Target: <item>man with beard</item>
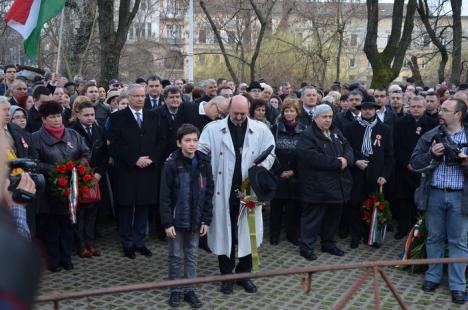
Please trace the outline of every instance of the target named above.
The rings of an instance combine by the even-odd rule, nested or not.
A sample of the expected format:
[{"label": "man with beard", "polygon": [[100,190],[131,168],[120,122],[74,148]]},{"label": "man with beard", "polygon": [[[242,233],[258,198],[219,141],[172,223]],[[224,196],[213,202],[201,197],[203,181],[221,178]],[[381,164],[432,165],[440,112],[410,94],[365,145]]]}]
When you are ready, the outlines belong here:
[{"label": "man with beard", "polygon": [[400,239],[406,236],[409,231],[416,221],[416,209],[413,198],[415,190],[419,185],[420,175],[415,173],[413,168],[409,163],[410,157],[417,142],[422,135],[437,125],[437,121],[425,113],[426,102],[422,96],[415,96],[410,101],[410,109],[408,114],[397,120],[395,125],[394,136],[395,155],[396,165],[395,181],[396,189],[395,194],[396,198],[396,202],[393,209],[395,218],[398,224],[398,230],[394,238]]},{"label": "man with beard", "polygon": [[17,105],[22,107],[25,108],[25,103],[27,99],[28,95],[27,91],[28,91],[26,83],[22,80],[20,79],[16,79],[11,85],[11,94],[12,96],[10,100],[10,104],[13,105]]},{"label": "man with beard", "polygon": [[361,207],[364,200],[367,196],[379,190],[380,187],[387,183],[393,168],[393,141],[392,134],[388,126],[385,125],[377,118],[376,111],[380,106],[376,104],[373,97],[368,97],[366,101],[355,107],[361,111],[361,115],[354,123],[347,125],[344,129],[344,134],[353,149],[354,155],[354,164],[351,169],[353,180],[353,187],[350,202],[350,232],[352,237],[351,244],[351,248],[357,248],[363,235],[363,222],[361,218]]}]

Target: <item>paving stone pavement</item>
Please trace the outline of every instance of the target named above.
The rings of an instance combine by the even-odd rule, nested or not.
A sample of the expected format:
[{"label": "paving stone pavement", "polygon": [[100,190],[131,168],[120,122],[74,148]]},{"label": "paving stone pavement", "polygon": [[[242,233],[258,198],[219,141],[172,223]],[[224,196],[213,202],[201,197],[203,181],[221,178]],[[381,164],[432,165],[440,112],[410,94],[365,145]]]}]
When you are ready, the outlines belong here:
[{"label": "paving stone pavement", "polygon": [[[103,253],[101,257],[83,259],[73,255],[74,270],[57,273],[44,272],[39,293],[55,291],[73,291],[165,280],[167,276],[167,245],[151,235],[146,242],[148,248],[154,252],[150,259],[137,254],[136,260],[129,260],[123,256],[115,228],[112,224],[108,224],[100,231],[103,235],[96,244]],[[246,294],[241,287],[235,285],[234,294],[226,296],[219,292],[219,283],[205,284],[197,287],[197,292],[204,303],[203,309],[266,309],[270,310],[291,309],[333,309],[344,294],[363,271],[359,270],[347,270],[343,271],[314,273],[312,280],[312,291],[307,295],[302,291],[301,275],[256,279],[255,283],[258,287],[258,294]],[[388,235],[386,242],[380,249],[371,248],[363,244],[356,250],[349,249],[349,239],[342,240],[338,239],[338,246],[347,252],[343,258],[321,253],[318,245],[316,252],[318,259],[310,263],[298,255],[298,249],[283,238],[278,246],[272,246],[268,243],[268,234],[259,250],[261,266],[261,270],[266,270],[313,265],[371,261],[397,258],[403,246],[403,241],[395,241],[392,235]],[[424,276],[403,271],[388,266],[385,271],[398,290],[410,309],[468,309],[468,305],[460,306],[451,303],[446,278],[436,293],[424,293],[420,288]],[[168,295],[167,289],[162,289],[64,301],[60,302],[60,309],[170,309],[167,303]],[[374,309],[373,283],[370,277],[348,304],[347,309]],[[198,276],[219,275],[217,257],[200,249],[199,255]],[[380,277],[381,303],[382,309],[400,309],[397,303]],[[36,304],[35,309],[53,309],[52,304]],[[187,304],[183,304],[179,309],[191,309]],[[269,214],[265,211],[264,218]]]}]

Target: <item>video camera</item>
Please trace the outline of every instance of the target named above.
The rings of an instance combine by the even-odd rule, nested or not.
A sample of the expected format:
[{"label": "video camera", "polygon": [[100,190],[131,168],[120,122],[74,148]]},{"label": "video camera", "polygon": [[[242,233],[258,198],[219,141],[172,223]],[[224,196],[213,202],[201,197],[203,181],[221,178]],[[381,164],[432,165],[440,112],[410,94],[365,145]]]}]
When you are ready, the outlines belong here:
[{"label": "video camera", "polygon": [[459,165],[463,159],[459,157],[459,154],[463,152],[463,147],[468,147],[468,143],[456,143],[451,139],[449,134],[445,125],[441,125],[439,128],[439,132],[434,136],[434,140],[438,143],[443,143],[445,150],[445,157],[446,159],[445,163],[449,166]]},{"label": "video camera", "polygon": [[36,171],[38,162],[36,160],[24,158],[17,158],[19,159],[12,160],[8,162],[9,170],[10,168],[9,175],[10,184],[8,190],[12,193],[12,197],[15,202],[20,203],[28,203],[32,202],[35,198],[35,194],[27,192],[21,189],[17,189],[21,179],[21,173],[28,173],[34,182],[36,188],[36,192],[43,192],[45,188],[45,177],[41,174],[35,173]]}]

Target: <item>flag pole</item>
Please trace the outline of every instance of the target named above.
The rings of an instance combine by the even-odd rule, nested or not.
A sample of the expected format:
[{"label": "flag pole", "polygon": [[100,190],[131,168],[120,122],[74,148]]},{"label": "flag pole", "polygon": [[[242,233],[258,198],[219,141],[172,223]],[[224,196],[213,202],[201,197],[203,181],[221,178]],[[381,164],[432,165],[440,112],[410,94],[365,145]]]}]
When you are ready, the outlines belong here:
[{"label": "flag pole", "polygon": [[60,20],[59,37],[58,47],[57,58],[56,68],[55,73],[59,73],[61,58],[61,49],[63,33],[64,12],[65,8],[64,8],[63,7]]}]

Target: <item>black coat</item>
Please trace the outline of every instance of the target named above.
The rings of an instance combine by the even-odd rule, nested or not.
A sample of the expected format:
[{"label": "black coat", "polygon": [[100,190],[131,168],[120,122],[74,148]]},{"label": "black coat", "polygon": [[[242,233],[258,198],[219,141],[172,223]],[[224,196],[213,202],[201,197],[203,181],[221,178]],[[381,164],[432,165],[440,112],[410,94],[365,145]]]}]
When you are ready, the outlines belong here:
[{"label": "black coat", "polygon": [[42,120],[40,115],[38,111],[35,106],[32,106],[28,112],[27,121],[27,125],[26,129],[31,133],[33,133],[39,130],[42,126]]},{"label": "black coat", "polygon": [[182,155],[181,151],[177,150],[168,158],[164,165],[161,179],[160,200],[160,205],[161,223],[166,228],[173,226],[178,230],[191,231],[198,233],[202,223],[210,226],[212,215],[212,201],[214,190],[214,184],[210,157],[201,152],[197,151],[195,156],[198,158],[198,167],[194,172],[192,169],[192,160]]},{"label": "black coat", "polygon": [[167,158],[171,153],[177,150],[177,142],[176,144],[177,131],[181,125],[185,123],[184,118],[184,112],[185,104],[183,103],[179,108],[176,114],[174,120],[166,104],[159,107],[153,111],[158,115],[159,126],[165,128],[167,133],[167,144],[164,153],[163,158]]},{"label": "black coat", "polygon": [[356,120],[351,111],[347,110],[349,111],[343,112],[338,112],[335,116],[333,121],[333,125],[343,133],[345,133],[344,131],[346,126],[355,122]]},{"label": "black coat", "polygon": [[9,123],[7,126],[8,130],[12,137],[15,145],[16,153],[17,158],[23,158],[38,159],[38,154],[33,146],[32,141],[32,137],[30,133],[13,123]]},{"label": "black coat", "polygon": [[184,110],[183,112],[183,116],[184,122],[191,124],[198,128],[200,132],[201,132],[206,125],[213,120],[210,119],[210,118],[205,115],[203,115],[199,114],[199,104],[191,103],[186,105]]},{"label": "black coat", "polygon": [[389,128],[378,120],[372,131],[371,139],[373,154],[367,158],[361,153],[362,144],[365,131],[365,127],[361,126],[357,121],[346,126],[344,130],[344,135],[348,140],[353,150],[354,156],[354,162],[366,159],[370,161],[369,166],[363,171],[356,166],[352,166],[351,170],[353,177],[353,195],[359,195],[355,197],[357,201],[362,200],[365,196],[378,190],[377,178],[384,177],[388,182],[392,173],[394,165],[393,138],[392,133]]},{"label": "black coat", "polygon": [[[296,150],[300,135],[305,129],[305,125],[299,122],[296,125],[293,132],[287,131],[282,118],[280,118],[277,123],[271,128],[275,141],[276,146],[275,149],[276,160],[272,168],[274,172],[278,177],[279,182],[277,190],[275,194],[275,199],[298,199],[300,191],[298,179],[297,175],[298,171],[297,162],[297,150]],[[281,173],[288,170],[293,170],[295,175],[288,179],[280,178]]]},{"label": "black coat", "polygon": [[399,118],[396,113],[395,113],[389,109],[386,108],[385,112],[384,113],[384,119],[383,123],[389,127],[392,132],[393,132],[395,123]]},{"label": "black coat", "polygon": [[70,128],[78,132],[84,139],[86,144],[90,150],[91,154],[91,159],[89,163],[94,172],[99,174],[103,177],[106,172],[108,167],[109,155],[109,150],[107,144],[106,134],[103,128],[98,125],[93,124],[92,129],[92,137],[89,136],[79,121],[78,121],[71,124]]},{"label": "black coat", "polygon": [[[166,130],[158,125],[157,116],[154,112],[143,110],[143,121],[142,128],[139,127],[129,107],[111,114],[109,132],[111,143],[111,147],[114,158],[115,184],[114,192],[115,198],[117,204],[126,206],[139,205],[149,205],[158,203],[159,180],[162,158],[166,144]],[[145,168],[140,168],[136,166],[136,162],[142,156],[149,156],[153,163]]]},{"label": "black coat", "polygon": [[[66,127],[62,139],[58,140],[54,137],[43,127],[36,132],[32,134],[33,147],[37,150],[39,162],[38,168],[40,173],[44,174],[47,180],[50,172],[60,163],[67,161],[75,161],[84,159],[90,161],[90,153],[83,138],[75,131]],[[48,180],[45,195],[41,195],[43,199],[39,204],[38,209],[38,213],[67,214],[67,202],[60,197],[57,197],[52,193],[50,180]]]},{"label": "black coat", "polygon": [[306,110],[302,107],[301,109],[301,113],[299,118],[299,122],[303,124],[305,127],[309,127],[312,123],[312,116],[310,116]]},{"label": "black coat", "polygon": [[159,97],[158,101],[158,105],[157,107],[153,107],[151,102],[149,94],[148,96],[147,94],[145,98],[144,109],[153,111],[160,107],[164,105],[164,98],[161,94]]},{"label": "black coat", "polygon": [[420,174],[410,171],[407,167],[414,149],[420,137],[425,133],[433,128],[438,124],[436,120],[426,115],[424,115],[417,121],[409,114],[397,120],[395,125],[394,136],[395,163],[396,171],[395,175],[397,188],[396,195],[402,198],[409,198],[413,197],[415,189],[419,186],[420,178]]},{"label": "black coat", "polygon": [[314,122],[301,135],[297,145],[299,181],[301,186],[301,200],[310,203],[325,203],[342,204],[349,200],[352,186],[352,178],[348,167],[341,171],[341,162],[337,157],[344,157],[348,162],[348,166],[353,163],[353,152],[351,147],[346,139],[338,129],[334,128],[330,128],[330,138],[326,137]]}]

